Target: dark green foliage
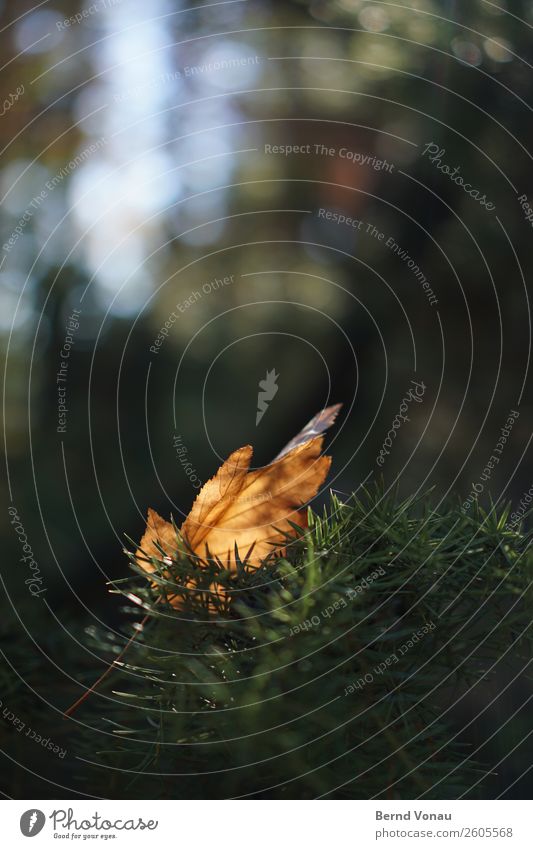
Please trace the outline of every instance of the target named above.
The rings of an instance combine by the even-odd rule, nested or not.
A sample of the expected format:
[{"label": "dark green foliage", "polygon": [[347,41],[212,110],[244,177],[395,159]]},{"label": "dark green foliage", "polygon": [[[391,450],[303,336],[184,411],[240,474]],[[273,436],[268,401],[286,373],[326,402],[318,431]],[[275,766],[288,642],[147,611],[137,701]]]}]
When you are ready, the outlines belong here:
[{"label": "dark green foliage", "polygon": [[[309,530],[289,547],[287,556],[253,571],[244,562],[236,575],[229,575],[219,564],[209,563],[202,571],[205,591],[214,581],[232,593],[231,605],[221,605],[215,617],[209,611],[210,593],[182,590],[184,610],[172,608],[159,597],[200,570],[184,553],[171,566],[153,561],[166,576],[151,588],[135,564],[135,578],[118,585],[119,592],[134,594],[150,614],[145,628],[100,693],[84,704],[75,718],[92,724],[82,764],[86,785],[102,795],[187,798],[212,797],[310,798],[325,795],[353,798],[459,797],[475,784],[474,795],[483,793],[484,764],[471,757],[471,746],[458,742],[452,706],[468,689],[494,675],[497,667],[532,651],[529,633],[533,560],[527,535],[506,526],[506,513],[462,513],[459,506],[432,507],[427,498],[402,502],[376,489],[343,503],[332,496],[330,515],[309,514]],[[120,648],[95,638],[100,652]],[[95,735],[94,724],[109,736]],[[102,787],[111,779],[113,791]]]}]

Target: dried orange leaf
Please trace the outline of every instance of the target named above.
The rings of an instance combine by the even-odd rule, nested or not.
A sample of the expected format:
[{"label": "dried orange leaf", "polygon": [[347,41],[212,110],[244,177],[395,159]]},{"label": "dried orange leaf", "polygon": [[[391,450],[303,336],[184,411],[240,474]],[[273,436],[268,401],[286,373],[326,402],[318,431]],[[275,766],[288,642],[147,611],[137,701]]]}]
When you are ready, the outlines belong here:
[{"label": "dried orange leaf", "polygon": [[[203,523],[199,524],[188,517],[181,529],[183,537],[197,555],[204,558],[207,553],[218,558],[230,568],[235,568],[235,542],[241,554],[254,546],[248,563],[258,566],[273,550],[284,548],[285,535],[296,535],[290,522],[306,527],[306,511],[301,507],[314,496],[325,479],[331,463],[331,457],[320,456],[323,437],[317,437],[299,446],[268,466],[243,475],[237,486],[209,509],[204,510]],[[205,486],[210,487],[217,481],[218,475]]]},{"label": "dried orange leaf", "polygon": [[[321,455],[323,436],[318,436],[333,423],[341,405],[336,405],[319,412],[282,451],[270,465],[254,471],[249,471],[252,455],[252,446],[245,446],[232,453],[219,469],[214,477],[203,486],[178,533],[187,547],[201,562],[215,557],[234,572],[243,557],[251,566],[257,566],[274,551],[284,553],[288,538],[296,535],[295,525],[305,527],[307,523],[305,504],[316,495],[330,468],[331,457]],[[161,550],[170,558],[174,557],[178,543],[174,526],[149,509],[147,526],[135,558],[145,571],[154,572],[150,557],[162,560]],[[175,606],[180,606],[180,600],[175,596]]]}]

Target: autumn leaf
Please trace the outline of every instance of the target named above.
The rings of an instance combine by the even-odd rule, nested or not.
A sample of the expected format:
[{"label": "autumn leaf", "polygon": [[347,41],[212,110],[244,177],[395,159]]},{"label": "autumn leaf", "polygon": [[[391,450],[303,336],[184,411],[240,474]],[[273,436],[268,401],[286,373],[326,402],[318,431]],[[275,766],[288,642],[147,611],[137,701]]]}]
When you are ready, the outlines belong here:
[{"label": "autumn leaf", "polygon": [[[324,436],[319,435],[332,424],[341,405],[335,405],[320,412],[305,427],[277,456],[271,464],[254,471],[249,471],[253,450],[249,445],[234,451],[222,465],[214,477],[203,486],[179,531],[179,536],[186,548],[202,562],[216,558],[229,570],[236,570],[236,554],[250,565],[258,567],[272,552],[284,553],[288,538],[296,535],[295,525],[307,527],[307,511],[302,507],[315,495],[327,476],[332,458],[321,454]],[[150,559],[175,558],[178,542],[174,526],[150,509],[148,513],[147,527],[135,556],[138,563],[147,572],[155,571]],[[180,607],[181,600],[177,595],[172,603]],[[195,585],[193,580],[187,586]]]},{"label": "autumn leaf", "polygon": [[[157,569],[152,560],[172,565],[182,547],[197,558],[199,569],[210,558],[217,558],[231,570],[236,568],[236,547],[241,560],[245,558],[249,565],[258,566],[273,551],[281,553],[285,550],[287,537],[297,535],[292,523],[304,528],[307,524],[307,515],[302,506],[317,493],[329,470],[331,457],[321,455],[323,440],[322,433],[332,425],[341,406],[337,404],[321,411],[285,447],[269,465],[254,471],[249,471],[253,450],[251,446],[245,446],[232,453],[211,480],[204,485],[197,497],[190,512],[177,533],[174,525],[164,519],[153,509],[148,509],[147,526],[135,555],[136,562],[146,574],[154,573]],[[148,613],[121,652],[92,686],[64,712],[70,717],[83,702],[104,680],[121,660],[148,620]],[[227,601],[226,591],[213,582],[208,589],[207,610],[212,613],[218,610],[214,596]],[[163,595],[176,609],[183,606],[182,590],[173,594],[166,589]],[[197,581],[192,577],[184,583],[187,588],[198,589]],[[171,577],[159,569],[161,578]]]}]

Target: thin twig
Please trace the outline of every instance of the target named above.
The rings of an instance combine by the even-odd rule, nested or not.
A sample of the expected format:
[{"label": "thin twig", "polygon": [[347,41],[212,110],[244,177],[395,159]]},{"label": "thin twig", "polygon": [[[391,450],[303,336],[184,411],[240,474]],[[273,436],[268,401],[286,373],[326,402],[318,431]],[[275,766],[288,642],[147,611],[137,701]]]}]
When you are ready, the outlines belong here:
[{"label": "thin twig", "polygon": [[134,634],[129,638],[124,647],[117,657],[112,662],[103,673],[63,714],[64,718],[70,717],[75,711],[85,700],[90,694],[94,692],[110,673],[115,666],[122,658],[131,645],[135,640],[144,627],[149,618],[149,613],[143,619]]}]

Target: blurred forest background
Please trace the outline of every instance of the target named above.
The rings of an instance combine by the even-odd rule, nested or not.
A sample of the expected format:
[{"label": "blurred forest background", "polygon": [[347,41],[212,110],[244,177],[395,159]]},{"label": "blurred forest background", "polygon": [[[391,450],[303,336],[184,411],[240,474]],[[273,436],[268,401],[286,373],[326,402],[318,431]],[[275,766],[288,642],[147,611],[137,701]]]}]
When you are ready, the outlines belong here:
[{"label": "blurred forest background", "polygon": [[[126,573],[125,536],[140,538],[148,505],[179,522],[197,493],[176,452],[177,435],[199,480],[206,481],[230,451],[246,443],[254,444],[256,464],[265,465],[311,416],[327,403],[344,402],[340,423],[330,439],[333,465],[330,483],[341,494],[379,476],[409,494],[434,486],[438,497],[466,498],[483,471],[512,409],[520,411],[502,457],[480,497],[518,501],[531,485],[531,392],[529,388],[531,229],[518,197],[533,198],[530,143],[533,4],[530,0],[411,0],[401,3],[354,0],[231,0],[212,4],[178,0],[17,3],[3,1],[0,37],[2,47],[0,341],[4,378],[5,498],[15,505],[47,588],[45,600],[32,597],[21,578],[20,547],[6,508],[1,513],[6,614],[0,627],[5,661],[3,702],[31,715],[39,709],[54,738],[65,737],[58,714],[72,696],[86,625],[119,626],[120,608],[105,583]],[[16,755],[17,735],[3,725],[11,795],[61,797],[66,792],[15,767],[17,758],[61,787],[71,787],[67,762],[59,768],[36,746]],[[383,469],[375,460],[413,378],[426,384],[423,403],[413,405]],[[491,212],[461,189],[423,153],[429,143],[496,207]],[[64,432],[58,432],[58,376],[72,310],[80,310],[68,359]],[[256,427],[258,382],[275,368],[280,390]],[[525,697],[510,688],[486,725],[471,733],[487,736]],[[496,793],[520,776],[529,760],[521,747],[493,780]],[[528,724],[519,717],[494,740],[494,762],[521,739]],[[386,244],[391,238],[418,265],[438,302],[432,304],[411,266]],[[337,223],[320,209],[361,221],[360,228]],[[509,794],[527,795],[527,775]],[[273,146],[300,146],[293,154]]]}]

